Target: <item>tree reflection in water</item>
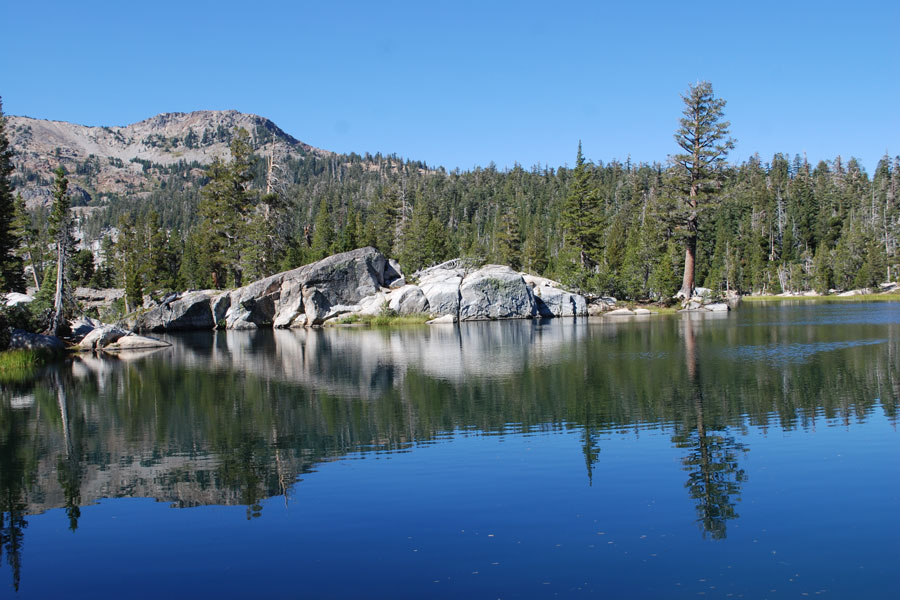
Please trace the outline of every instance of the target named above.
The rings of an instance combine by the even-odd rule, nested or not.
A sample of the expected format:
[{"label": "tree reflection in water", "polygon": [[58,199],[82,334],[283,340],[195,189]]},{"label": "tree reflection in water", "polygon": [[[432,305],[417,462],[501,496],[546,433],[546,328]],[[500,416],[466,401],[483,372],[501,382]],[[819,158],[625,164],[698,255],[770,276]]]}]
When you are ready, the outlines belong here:
[{"label": "tree reflection in water", "polygon": [[738,518],[737,508],[746,474],[738,462],[747,449],[729,433],[737,427],[815,428],[817,419],[861,421],[878,409],[895,423],[900,405],[900,364],[896,359],[900,327],[895,321],[854,324],[843,327],[735,326],[735,314],[721,321],[681,316],[640,321],[469,323],[462,327],[382,331],[368,330],[221,332],[178,337],[170,350],[138,359],[120,360],[83,356],[34,382],[0,386],[0,551],[12,570],[14,586],[19,586],[26,516],[62,507],[72,532],[78,528],[81,507],[104,498],[147,497],[179,507],[206,505],[242,505],[249,519],[261,516],[265,498],[287,495],[317,465],[355,452],[395,452],[463,431],[521,434],[535,430],[576,432],[591,485],[603,442],[613,432],[648,427],[670,438],[688,475],[685,486],[695,503],[698,523],[705,539],[725,539],[728,521]]},{"label": "tree reflection in water", "polygon": [[727,428],[707,423],[704,417],[704,395],[700,381],[693,315],[687,315],[683,320],[684,357],[688,376],[688,387],[693,406],[694,421],[691,427],[677,433],[672,439],[677,448],[688,449],[688,454],[682,460],[683,467],[690,474],[685,486],[689,491],[690,497],[696,501],[697,521],[704,535],[716,540],[725,539],[727,534],[727,521],[738,517],[735,504],[740,498],[741,487],[748,477],[738,462],[738,454],[749,451],[744,444],[737,442],[735,438],[726,434]]}]

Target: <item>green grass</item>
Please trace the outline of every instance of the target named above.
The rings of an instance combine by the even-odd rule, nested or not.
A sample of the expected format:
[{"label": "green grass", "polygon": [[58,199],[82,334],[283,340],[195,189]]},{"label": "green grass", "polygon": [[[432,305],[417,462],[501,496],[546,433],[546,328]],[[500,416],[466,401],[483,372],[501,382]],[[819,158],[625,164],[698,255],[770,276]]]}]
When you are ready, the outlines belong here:
[{"label": "green grass", "polygon": [[31,349],[15,349],[0,352],[0,382],[14,382],[27,380],[33,376],[37,370],[50,362],[53,358],[53,354],[49,352]]},{"label": "green grass", "polygon": [[640,308],[648,309],[655,314],[676,314],[681,308],[680,304],[674,304],[671,306],[664,306],[652,303],[648,304],[639,302],[626,301],[617,303],[616,308],[626,308],[633,310]]},{"label": "green grass", "polygon": [[420,325],[431,319],[431,315],[425,314],[397,315],[393,314],[362,315],[355,314],[334,320],[333,325],[362,325],[379,327],[384,326],[411,325]]},{"label": "green grass", "polygon": [[641,306],[636,306],[636,308],[646,308],[650,310],[654,313],[661,314],[674,314],[678,313],[681,309],[680,305],[671,306],[667,307],[663,307],[654,305],[643,305]]},{"label": "green grass", "polygon": [[871,294],[841,297],[836,295],[812,296],[743,296],[741,301],[756,304],[792,302],[815,303],[849,303],[872,302],[900,302],[900,293],[889,293],[885,294]]}]

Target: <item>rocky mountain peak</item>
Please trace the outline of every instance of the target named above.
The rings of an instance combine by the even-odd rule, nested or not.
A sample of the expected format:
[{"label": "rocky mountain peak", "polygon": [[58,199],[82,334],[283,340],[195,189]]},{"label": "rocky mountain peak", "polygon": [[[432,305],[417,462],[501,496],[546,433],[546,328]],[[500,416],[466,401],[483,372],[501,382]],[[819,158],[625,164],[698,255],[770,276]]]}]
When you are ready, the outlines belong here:
[{"label": "rocky mountain peak", "polygon": [[218,158],[226,159],[230,156],[229,146],[234,132],[240,128],[247,130],[255,150],[275,153],[276,157],[316,155],[322,156],[330,153],[305,144],[286,133],[270,120],[260,116],[231,110],[162,113],[127,126],[86,126],[59,121],[52,121],[16,116],[7,116],[7,131],[15,153],[15,181],[17,190],[32,205],[49,202],[54,169],[61,164],[70,174],[70,188],[77,199],[76,204],[86,204],[106,194],[139,193],[154,188],[153,171],[181,163],[188,165],[206,165]]}]

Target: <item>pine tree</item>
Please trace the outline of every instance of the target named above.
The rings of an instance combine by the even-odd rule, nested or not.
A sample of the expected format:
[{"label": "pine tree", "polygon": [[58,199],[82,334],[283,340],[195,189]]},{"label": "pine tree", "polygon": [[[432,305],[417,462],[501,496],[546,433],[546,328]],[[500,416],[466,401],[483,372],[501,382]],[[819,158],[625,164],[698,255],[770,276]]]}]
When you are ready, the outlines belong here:
[{"label": "pine tree", "polygon": [[145,243],[140,234],[141,228],[135,225],[133,217],[129,214],[120,216],[118,229],[119,233],[118,239],[115,245],[116,261],[120,284],[125,288],[125,306],[126,312],[132,312],[142,306],[146,274],[146,264],[144,254]]},{"label": "pine tree", "polygon": [[562,207],[562,226],[566,239],[566,243],[574,249],[577,254],[582,270],[590,270],[597,264],[603,231],[603,217],[598,192],[591,184],[591,173],[583,155],[581,142],[579,141],[575,167],[572,173],[573,178],[568,195]]},{"label": "pine tree", "polygon": [[33,223],[22,196],[17,194],[15,202],[15,209],[16,213],[15,220],[16,236],[22,241],[19,251],[19,255],[25,264],[31,267],[33,284],[35,288],[40,289],[44,274],[45,255],[49,242],[45,236],[41,236],[37,228]]},{"label": "pine tree", "polygon": [[678,252],[678,247],[674,244],[669,244],[657,263],[653,267],[648,280],[648,286],[649,296],[656,299],[661,300],[672,297],[677,288],[678,282],[678,277],[677,273],[680,267],[680,264],[677,258]]},{"label": "pine tree", "polygon": [[68,195],[68,180],[64,168],[60,165],[55,172],[55,180],[53,190],[53,202],[49,219],[50,233],[55,242],[57,255],[56,270],[56,281],[52,315],[50,325],[50,330],[53,335],[61,335],[67,327],[66,320],[73,304],[69,288],[68,273],[68,259],[74,245],[71,235],[70,199]]},{"label": "pine tree", "polygon": [[77,287],[82,286],[88,286],[94,275],[95,268],[93,252],[89,248],[84,248],[74,253],[71,260],[71,280],[73,285]]},{"label": "pine tree", "polygon": [[412,273],[430,265],[431,259],[431,253],[425,242],[429,233],[429,225],[432,220],[429,209],[423,201],[413,206],[412,215],[405,225],[395,244],[397,250],[396,255],[404,271],[408,273]]},{"label": "pine tree", "polygon": [[440,263],[450,258],[451,248],[450,242],[445,225],[434,215],[432,215],[426,229],[425,241],[426,255],[426,262],[425,266],[429,266]]},{"label": "pine tree", "polygon": [[24,292],[24,284],[23,267],[21,259],[16,253],[21,241],[16,230],[16,202],[13,192],[11,177],[13,170],[12,158],[13,154],[6,132],[6,120],[2,108],[2,98],[0,98],[0,292],[8,292],[13,291]]},{"label": "pine tree", "polygon": [[318,261],[330,255],[335,236],[326,201],[323,199],[320,204],[317,212],[311,246],[308,255],[308,262]]},{"label": "pine tree", "polygon": [[831,263],[831,253],[823,243],[817,249],[813,260],[813,264],[814,276],[813,275],[814,288],[818,293],[825,294],[833,287],[833,273]]},{"label": "pine tree", "polygon": [[542,275],[546,272],[549,265],[547,247],[547,243],[539,226],[535,225],[525,240],[523,248],[524,262],[524,267],[526,271],[533,274]]},{"label": "pine tree", "polygon": [[495,236],[497,246],[496,253],[499,264],[507,265],[517,271],[521,269],[522,261],[522,244],[519,226],[519,221],[512,209],[507,209],[499,219]]},{"label": "pine tree", "polygon": [[220,289],[229,284],[241,286],[243,278],[243,268],[240,258],[250,238],[247,234],[249,218],[258,195],[248,187],[253,179],[249,135],[243,128],[235,132],[230,147],[232,160],[227,164],[218,159],[207,170],[208,183],[201,189],[201,201],[198,207],[200,219],[199,229],[200,255],[198,261],[206,272],[203,283]]},{"label": "pine tree", "polygon": [[384,254],[391,255],[395,249],[395,242],[401,223],[401,202],[395,189],[392,187],[382,192],[373,204],[372,213],[369,219],[369,229],[366,242],[368,246],[372,246]]},{"label": "pine tree", "polygon": [[698,234],[702,212],[712,207],[716,200],[715,195],[728,151],[734,148],[734,141],[728,136],[730,123],[723,120],[725,101],[714,97],[712,85],[708,82],[703,81],[689,87],[686,94],[682,96],[685,106],[679,127],[674,136],[677,144],[684,152],[672,156],[674,189],[681,203],[679,219],[683,232],[685,251],[684,271],[680,296],[687,298],[693,295]]}]

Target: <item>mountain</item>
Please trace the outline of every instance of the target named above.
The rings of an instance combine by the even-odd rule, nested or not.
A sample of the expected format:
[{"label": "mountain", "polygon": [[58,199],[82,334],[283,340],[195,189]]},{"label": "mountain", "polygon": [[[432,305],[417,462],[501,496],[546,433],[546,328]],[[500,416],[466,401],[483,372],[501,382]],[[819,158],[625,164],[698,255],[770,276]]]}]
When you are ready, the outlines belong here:
[{"label": "mountain", "polygon": [[217,158],[227,158],[229,145],[234,131],[241,127],[249,131],[254,150],[274,151],[277,160],[315,155],[326,158],[332,154],[301,142],[283,131],[270,120],[256,115],[228,111],[197,111],[189,113],[164,113],[127,126],[95,127],[16,116],[8,116],[7,131],[16,154],[14,181],[17,190],[31,207],[48,203],[54,171],[61,163],[70,174],[70,188],[76,205],[86,206],[102,204],[105,196],[127,194],[146,194],[159,187],[161,177],[168,172],[186,169],[191,178],[202,177],[203,167]]}]

